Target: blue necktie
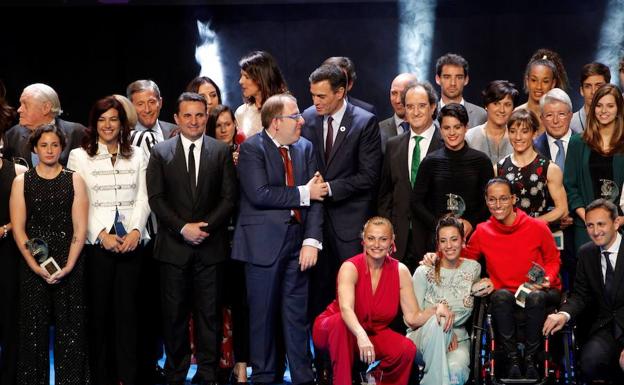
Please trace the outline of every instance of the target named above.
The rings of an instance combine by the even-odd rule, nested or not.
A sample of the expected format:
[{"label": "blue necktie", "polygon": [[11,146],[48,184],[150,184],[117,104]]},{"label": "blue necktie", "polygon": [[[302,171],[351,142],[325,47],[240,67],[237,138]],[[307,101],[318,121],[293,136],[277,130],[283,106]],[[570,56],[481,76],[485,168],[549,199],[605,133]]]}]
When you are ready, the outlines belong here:
[{"label": "blue necktie", "polygon": [[563,145],[563,142],[559,139],[558,139],[554,142],[558,149],[558,151],[556,155],[555,162],[563,172],[564,171],[565,159],[565,153]]},{"label": "blue necktie", "polygon": [[[410,126],[408,122],[407,121],[403,121],[400,125],[403,131],[401,132],[403,133],[408,132],[410,130]],[[402,134],[401,133],[397,133],[400,134]]]}]

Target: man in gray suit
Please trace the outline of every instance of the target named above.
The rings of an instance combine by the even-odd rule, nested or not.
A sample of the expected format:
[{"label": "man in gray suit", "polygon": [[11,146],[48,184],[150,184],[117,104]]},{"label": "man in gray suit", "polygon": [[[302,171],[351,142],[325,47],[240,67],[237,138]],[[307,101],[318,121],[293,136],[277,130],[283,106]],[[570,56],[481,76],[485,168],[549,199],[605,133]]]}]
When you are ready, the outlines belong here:
[{"label": "man in gray suit", "polygon": [[59,161],[65,167],[71,150],[80,146],[86,129],[82,124],[66,121],[59,118],[62,112],[60,101],[56,91],[48,85],[41,83],[36,83],[25,87],[20,97],[20,106],[17,111],[19,115],[19,124],[12,127],[6,133],[6,141],[2,153],[3,159],[16,160],[20,163],[26,163],[30,167],[36,166],[39,161],[38,156],[31,151],[29,140],[31,133],[40,126],[51,124],[56,125],[65,135],[67,144],[61,154]]},{"label": "man in gray suit", "polygon": [[436,83],[441,87],[441,97],[438,106],[438,111],[447,104],[452,103],[458,103],[464,105],[468,113],[469,117],[468,128],[483,124],[487,119],[487,113],[483,108],[468,102],[463,99],[463,89],[469,82],[469,69],[468,62],[462,56],[452,53],[447,53],[438,59],[436,65]]},{"label": "man in gray suit", "polygon": [[381,139],[382,151],[385,155],[385,149],[387,140],[392,137],[401,134],[406,131],[401,124],[406,121],[405,118],[405,108],[401,100],[401,96],[409,84],[417,82],[417,78],[415,74],[409,73],[401,73],[395,77],[391,84],[390,93],[390,102],[394,111],[394,115],[384,120],[379,123]]}]

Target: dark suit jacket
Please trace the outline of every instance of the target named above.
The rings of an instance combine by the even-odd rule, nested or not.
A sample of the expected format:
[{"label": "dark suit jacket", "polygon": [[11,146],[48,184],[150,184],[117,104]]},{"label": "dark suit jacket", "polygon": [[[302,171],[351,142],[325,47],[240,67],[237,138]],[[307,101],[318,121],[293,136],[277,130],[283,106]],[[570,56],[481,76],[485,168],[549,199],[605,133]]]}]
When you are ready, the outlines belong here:
[{"label": "dark suit jacket", "polygon": [[389,118],[379,122],[380,133],[382,150],[382,154],[385,154],[388,139],[397,135],[398,135],[398,129],[393,115]]},{"label": "dark suit jacket", "polygon": [[[363,225],[374,210],[373,206],[377,191],[382,160],[379,130],[378,124],[374,115],[358,107],[348,104],[341,123],[336,126],[338,131],[327,165],[324,158],[323,116],[317,114],[314,106],[310,107],[303,112],[305,123],[301,135],[313,143],[319,169],[325,180],[329,182],[332,193],[332,197],[326,197],[323,203],[326,214],[326,222],[330,222],[336,234],[336,243],[349,242],[359,239]],[[352,255],[340,257],[350,258]]]},{"label": "dark suit jacket", "polygon": [[377,114],[376,109],[373,105],[362,100],[356,98],[349,95],[347,98],[348,103],[361,108],[371,113],[376,116]]},{"label": "dark suit jacket", "polygon": [[[469,120],[467,127],[470,128],[483,124],[487,121],[487,113],[484,108],[474,104],[467,102],[464,98],[464,106],[466,109],[468,114]],[[440,112],[441,106],[440,102],[438,102],[438,113]]]},{"label": "dark suit jacket", "polygon": [[569,313],[572,319],[576,319],[585,309],[593,311],[593,315],[589,335],[594,333],[614,320],[624,329],[624,242],[621,243],[615,267],[614,283],[616,295],[614,303],[607,302],[604,293],[604,283],[601,265],[601,257],[600,248],[592,242],[588,242],[579,248],[575,282],[572,294],[562,306],[560,310]]},{"label": "dark suit jacket", "polygon": [[550,160],[553,160],[551,156],[550,150],[546,133],[545,132],[540,135],[534,140],[534,146],[535,150],[543,156]]},{"label": "dark suit jacket", "polygon": [[[404,258],[406,253],[410,221],[412,222],[412,236],[415,244],[420,246],[418,252],[422,251],[421,255],[416,255],[419,259],[426,250],[428,242],[427,236],[429,232],[424,224],[411,215],[410,202],[413,190],[410,181],[408,162],[408,149],[410,137],[409,131],[389,139],[387,145],[387,152],[384,159],[379,192],[378,209],[379,215],[389,218],[393,224],[396,237],[396,258],[400,260]],[[444,143],[437,128],[436,129],[426,154],[428,154],[443,147]]]},{"label": "dark suit jacket", "polygon": [[[6,140],[3,152],[3,158],[10,160],[14,157],[20,157],[26,160],[29,166],[32,167],[31,148],[30,150],[29,138],[31,134],[32,130],[20,125],[14,125],[6,134]],[[66,121],[56,117],[55,122],[56,126],[65,134],[67,143],[65,148],[62,152],[59,161],[63,166],[67,165],[69,153],[72,149],[80,147],[86,130],[85,126],[78,123]]]},{"label": "dark suit jacket", "polygon": [[300,207],[300,196],[297,186],[305,185],[313,176],[318,168],[312,144],[303,137],[289,147],[295,182],[293,187],[286,186],[284,163],[277,147],[264,129],[261,133],[252,136],[242,143],[240,147],[238,168],[241,187],[239,214],[233,240],[232,258],[257,265],[266,266],[273,264],[278,257],[280,248],[286,236],[291,216],[291,209],[300,209],[303,226],[303,236],[301,240],[312,238],[322,242],[322,226],[323,220],[322,205],[316,201],[311,201],[309,207]]},{"label": "dark suit jacket", "polygon": [[[230,151],[228,145],[204,135],[199,164],[196,199],[192,199],[185,155],[180,137],[176,136],[155,145],[152,149],[146,176],[149,203],[158,220],[159,228],[155,244],[154,259],[180,266],[185,266],[193,254],[198,254],[205,265],[221,262],[226,258],[228,242],[227,226],[237,201],[237,191],[238,185]],[[185,242],[180,231],[186,223],[202,222],[208,222],[207,231],[211,235],[199,245],[193,246]]]}]

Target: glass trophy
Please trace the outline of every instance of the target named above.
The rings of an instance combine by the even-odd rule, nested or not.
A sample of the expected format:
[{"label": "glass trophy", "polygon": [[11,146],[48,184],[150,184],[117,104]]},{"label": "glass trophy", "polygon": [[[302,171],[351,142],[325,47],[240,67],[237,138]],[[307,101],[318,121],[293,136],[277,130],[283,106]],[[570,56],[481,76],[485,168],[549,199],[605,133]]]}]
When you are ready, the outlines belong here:
[{"label": "glass trophy", "polygon": [[461,196],[451,193],[446,194],[447,198],[447,211],[458,217],[462,216],[466,209],[466,205],[465,202]]},{"label": "glass trophy", "polygon": [[518,289],[515,294],[516,302],[520,307],[525,308],[526,297],[534,290],[530,287],[535,284],[539,284],[540,285],[544,283],[546,278],[545,271],[542,266],[534,262],[531,268],[526,275],[529,281],[524,283],[518,287]]},{"label": "glass trophy", "polygon": [[33,257],[39,264],[43,268],[51,275],[61,270],[61,269],[53,257],[49,257],[49,248],[47,243],[43,240],[39,238],[34,238],[26,241],[25,245],[28,249]]},{"label": "glass trophy", "polygon": [[600,179],[601,184],[600,191],[600,196],[604,199],[616,203],[617,198],[620,192],[618,187],[614,181],[607,179]]}]

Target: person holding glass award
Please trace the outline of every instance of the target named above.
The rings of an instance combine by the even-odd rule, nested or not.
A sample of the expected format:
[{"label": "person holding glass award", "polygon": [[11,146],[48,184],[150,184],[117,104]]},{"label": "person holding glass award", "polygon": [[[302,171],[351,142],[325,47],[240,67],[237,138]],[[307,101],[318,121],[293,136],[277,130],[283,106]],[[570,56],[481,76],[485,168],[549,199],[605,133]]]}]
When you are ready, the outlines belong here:
[{"label": "person holding glass award", "polygon": [[54,125],[45,125],[36,129],[30,138],[31,148],[41,162],[24,174],[16,176],[13,182],[10,201],[11,224],[15,241],[23,257],[19,270],[20,281],[17,384],[49,384],[49,332],[51,323],[55,325],[54,351],[55,381],[59,384],[90,384],[86,329],[86,310],[83,298],[84,272],[81,255],[87,231],[88,198],[84,183],[80,175],[64,168],[58,161],[66,144],[66,139],[62,131]]},{"label": "person holding glass award", "polygon": [[128,119],[123,105],[111,95],[97,101],[91,109],[88,128],[82,148],[71,150],[67,167],[74,170],[84,178],[90,199],[86,250],[87,258],[86,269],[91,337],[91,363],[93,384],[107,384],[121,382],[125,384],[135,384],[137,380],[137,295],[141,263],[142,242],[149,239],[146,229],[146,221],[150,212],[145,181],[147,163],[142,150],[131,145]]},{"label": "person holding glass award", "polygon": [[[617,204],[620,203],[621,191],[624,180],[624,106],[624,102],[621,91],[612,84],[605,84],[596,91],[592,100],[591,107],[588,112],[586,130],[579,136],[571,136],[565,162],[564,183],[570,211],[576,214],[574,219],[575,239],[575,249],[590,241],[585,226],[585,207],[596,199],[602,198]],[[621,208],[618,215],[622,215]]]},{"label": "person holding glass award", "polygon": [[486,219],[488,211],[482,196],[486,183],[494,176],[493,171],[489,158],[482,152],[471,148],[466,144],[465,139],[469,117],[464,105],[452,103],[443,107],[438,118],[440,125],[440,132],[444,142],[444,147],[429,154],[420,165],[411,198],[411,207],[413,215],[420,220],[429,230],[428,238],[431,242],[429,250],[434,249],[433,235],[438,219],[449,212],[455,214],[463,224],[466,237],[470,234],[475,226]]}]

